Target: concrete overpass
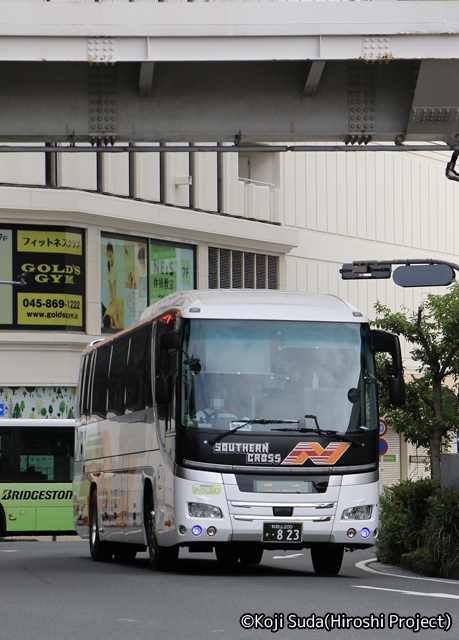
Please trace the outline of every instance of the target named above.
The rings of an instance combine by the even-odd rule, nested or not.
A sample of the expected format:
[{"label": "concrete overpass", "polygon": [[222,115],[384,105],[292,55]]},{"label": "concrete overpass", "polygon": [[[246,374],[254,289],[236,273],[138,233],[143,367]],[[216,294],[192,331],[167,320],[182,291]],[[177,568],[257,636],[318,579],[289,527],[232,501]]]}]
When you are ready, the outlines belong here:
[{"label": "concrete overpass", "polygon": [[259,142],[326,141],[367,142],[442,141],[452,145],[459,143],[459,1],[439,1],[192,3],[110,2],[18,2],[0,2],[0,142],[90,142],[97,144],[159,142]]}]

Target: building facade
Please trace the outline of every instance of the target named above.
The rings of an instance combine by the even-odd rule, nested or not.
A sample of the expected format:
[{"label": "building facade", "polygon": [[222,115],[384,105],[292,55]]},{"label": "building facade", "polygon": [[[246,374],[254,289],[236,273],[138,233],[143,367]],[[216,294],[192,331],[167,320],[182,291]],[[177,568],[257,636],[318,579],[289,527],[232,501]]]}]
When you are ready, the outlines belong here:
[{"label": "building facade", "polygon": [[[19,417],[73,417],[80,353],[89,342],[133,323],[145,307],[171,291],[190,288],[265,288],[330,293],[351,301],[372,319],[377,299],[396,311],[402,304],[416,310],[427,290],[397,288],[392,280],[371,282],[341,281],[339,270],[342,263],[360,259],[435,257],[455,261],[459,246],[459,187],[444,178],[445,157],[438,152],[428,153],[281,153],[274,151],[198,152],[158,152],[153,145],[148,153],[96,153],[89,147],[80,153],[44,153],[38,145],[36,153],[0,153],[0,280],[8,281],[25,272],[26,286],[1,284],[0,331],[0,415]],[[388,429],[389,449],[383,463],[383,483],[424,474],[424,452],[415,452]],[[405,352],[408,370],[414,366]]]}]

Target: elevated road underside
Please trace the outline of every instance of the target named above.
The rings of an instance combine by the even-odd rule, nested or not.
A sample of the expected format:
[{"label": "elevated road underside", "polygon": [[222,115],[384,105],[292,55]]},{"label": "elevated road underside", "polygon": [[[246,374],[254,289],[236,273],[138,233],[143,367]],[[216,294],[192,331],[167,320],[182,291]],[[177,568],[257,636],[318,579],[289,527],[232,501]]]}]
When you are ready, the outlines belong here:
[{"label": "elevated road underside", "polygon": [[33,3],[0,1],[0,142],[91,142],[98,144],[157,142],[242,142],[345,141],[349,143],[431,141],[459,144],[459,2],[425,2],[177,3]]}]

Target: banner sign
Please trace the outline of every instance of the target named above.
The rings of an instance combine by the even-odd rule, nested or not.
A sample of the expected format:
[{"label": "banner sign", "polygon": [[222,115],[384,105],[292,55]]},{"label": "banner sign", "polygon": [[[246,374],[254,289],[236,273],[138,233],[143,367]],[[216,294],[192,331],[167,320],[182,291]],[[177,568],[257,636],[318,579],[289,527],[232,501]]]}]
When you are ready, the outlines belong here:
[{"label": "banner sign", "polygon": [[2,304],[0,310],[0,324],[3,328],[12,327],[20,329],[84,330],[84,289],[85,285],[84,238],[84,230],[65,227],[54,227],[20,226],[12,225],[10,229],[0,229],[0,280],[15,280],[19,274],[26,273],[26,286],[8,285],[1,285]]},{"label": "banner sign", "polygon": [[105,329],[123,329],[136,322],[147,306],[147,240],[137,240],[130,237],[110,236],[103,234],[101,242],[101,326]]},{"label": "banner sign", "polygon": [[190,289],[194,289],[194,250],[190,247],[182,247],[162,244],[152,241],[150,243],[150,285],[149,290],[150,296],[149,305],[164,297],[176,291]]},{"label": "banner sign", "polygon": [[195,284],[194,247],[188,245],[168,244],[152,240],[102,233],[101,238],[101,328],[108,332],[126,328],[136,322],[147,306],[174,292],[185,289],[193,289]]}]

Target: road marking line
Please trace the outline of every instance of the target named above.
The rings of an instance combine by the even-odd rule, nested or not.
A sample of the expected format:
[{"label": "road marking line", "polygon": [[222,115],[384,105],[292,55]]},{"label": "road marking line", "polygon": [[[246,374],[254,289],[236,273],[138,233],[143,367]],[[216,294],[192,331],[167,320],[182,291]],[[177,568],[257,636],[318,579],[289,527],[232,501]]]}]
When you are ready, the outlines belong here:
[{"label": "road marking line", "polygon": [[355,564],[356,568],[375,574],[407,579],[414,580],[427,581],[431,581],[441,583],[449,584],[458,585],[458,580],[453,580],[428,577],[424,577],[413,575],[414,576],[401,575],[375,570],[365,565],[373,562],[377,562],[377,559],[369,559],[364,561],[361,561]]},{"label": "road marking line", "polygon": [[439,598],[455,599],[459,599],[459,595],[448,594],[444,593],[420,592],[411,591],[394,589],[377,587],[364,585],[350,585],[354,587],[354,588],[369,589],[381,591],[401,593],[401,594],[419,596]]},{"label": "road marking line", "polygon": [[300,553],[296,554],[292,554],[283,556],[273,556],[272,560],[273,559],[279,559],[290,558],[294,558],[299,557],[304,555],[306,554]]},{"label": "road marking line", "polygon": [[130,619],[121,618],[117,619],[118,621],[129,622],[136,622],[138,621],[134,619]]},{"label": "road marking line", "polygon": [[11,553],[16,552],[19,550],[10,549],[8,550],[0,550],[1,552],[6,553]]}]

